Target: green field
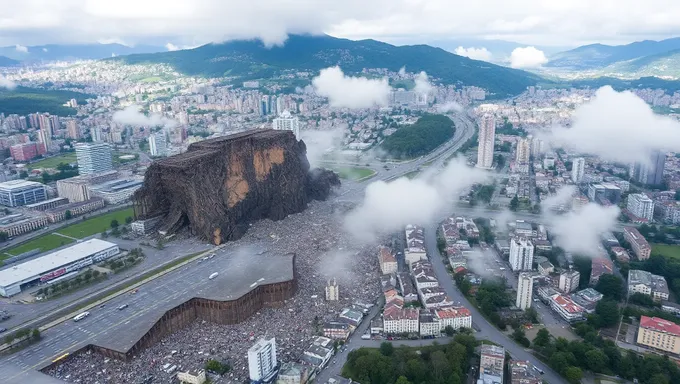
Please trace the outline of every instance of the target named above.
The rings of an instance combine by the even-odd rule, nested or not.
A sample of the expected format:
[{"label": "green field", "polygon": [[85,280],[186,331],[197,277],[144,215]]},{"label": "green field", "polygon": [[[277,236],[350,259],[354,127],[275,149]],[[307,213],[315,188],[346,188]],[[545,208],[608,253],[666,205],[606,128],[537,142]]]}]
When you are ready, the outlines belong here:
[{"label": "green field", "polygon": [[69,164],[76,163],[76,156],[75,152],[71,152],[60,155],[48,158],[27,165],[27,169],[52,168],[56,168],[60,163],[64,163]]},{"label": "green field", "polygon": [[680,246],[676,245],[660,244],[652,244],[652,249],[651,254],[657,254],[662,255],[666,257],[680,259]]},{"label": "green field", "polygon": [[112,220],[116,219],[121,225],[125,224],[125,219],[128,217],[134,217],[133,208],[127,208],[127,209],[111,212],[104,215],[95,217],[69,226],[59,230],[58,232],[65,235],[81,239],[102,232],[107,229],[110,229],[110,224]]},{"label": "green field", "polygon": [[141,82],[146,83],[152,83],[159,82],[163,80],[161,77],[157,76],[151,76],[153,77],[149,77],[141,79]]},{"label": "green field", "polygon": [[74,242],[73,240],[51,233],[10,249],[4,254],[0,255],[0,260],[7,258],[10,255],[14,256],[36,249],[40,248],[42,253]]},{"label": "green field", "polygon": [[332,170],[338,173],[340,178],[354,180],[359,180],[371,177],[377,173],[373,170],[368,168],[358,167],[333,167]]}]

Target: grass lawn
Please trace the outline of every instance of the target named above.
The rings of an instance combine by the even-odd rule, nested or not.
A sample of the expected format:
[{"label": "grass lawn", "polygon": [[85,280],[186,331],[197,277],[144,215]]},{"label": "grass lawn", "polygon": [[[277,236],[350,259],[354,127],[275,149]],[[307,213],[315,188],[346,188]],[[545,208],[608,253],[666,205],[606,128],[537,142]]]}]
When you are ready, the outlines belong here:
[{"label": "grass lawn", "polygon": [[153,77],[147,77],[140,80],[141,82],[146,83],[152,83],[159,82],[163,80],[161,77],[155,76],[151,76]]},{"label": "grass lawn", "polygon": [[133,210],[131,207],[126,209],[111,212],[104,215],[93,217],[61,229],[58,232],[65,235],[81,239],[104,231],[105,230],[110,228],[111,221],[115,219],[121,224],[125,224],[125,219],[128,217],[134,217]]},{"label": "grass lawn", "polygon": [[5,259],[10,255],[14,256],[36,249],[40,248],[42,253],[74,242],[73,240],[51,233],[10,249],[4,254],[0,254],[0,259]]},{"label": "grass lawn", "polygon": [[358,180],[371,177],[377,173],[371,169],[367,168],[359,167],[334,167],[333,170],[338,173],[341,178],[345,179]]},{"label": "grass lawn", "polygon": [[51,168],[55,168],[61,163],[71,164],[77,161],[75,152],[70,152],[64,154],[44,159],[27,165],[27,169]]},{"label": "grass lawn", "polygon": [[658,254],[662,255],[666,257],[680,259],[680,246],[676,245],[660,244],[652,244],[652,254]]}]

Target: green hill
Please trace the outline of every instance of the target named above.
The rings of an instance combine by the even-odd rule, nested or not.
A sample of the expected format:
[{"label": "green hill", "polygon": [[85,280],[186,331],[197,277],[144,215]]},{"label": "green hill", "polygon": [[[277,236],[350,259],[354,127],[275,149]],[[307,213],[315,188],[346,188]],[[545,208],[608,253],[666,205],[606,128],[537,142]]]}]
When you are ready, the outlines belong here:
[{"label": "green hill", "polygon": [[354,41],[327,36],[291,35],[282,47],[267,48],[258,40],[247,40],[233,41],[221,44],[210,44],[189,50],[132,55],[109,59],[123,61],[129,64],[154,63],[167,63],[184,74],[214,77],[234,76],[238,81],[269,78],[285,72],[304,71],[318,71],[326,67],[338,65],[347,73],[359,73],[365,68],[386,68],[395,72],[405,65],[409,72],[426,71],[429,75],[445,84],[479,86],[492,93],[492,97],[502,97],[522,93],[529,85],[535,85],[540,79],[537,75],[459,56],[438,48],[425,45],[396,46],[373,40]]},{"label": "green hill", "polygon": [[601,72],[606,75],[609,74],[620,74],[624,76],[635,77],[655,76],[660,77],[666,77],[680,79],[680,49],[672,51],[643,57],[632,60],[618,62],[602,69]]},{"label": "green hill", "polygon": [[18,87],[11,91],[0,87],[0,113],[25,115],[30,113],[41,112],[45,112],[56,115],[63,116],[75,115],[76,110],[72,108],[63,106],[63,104],[73,98],[81,102],[87,98],[92,96],[87,94],[75,92],[58,90],[48,90],[22,87]]},{"label": "green hill", "polygon": [[582,46],[568,51],[558,53],[551,56],[549,62],[545,66],[578,69],[582,70],[603,68],[613,64],[663,54],[680,49],[680,38],[672,38],[659,41],[646,40],[623,45],[614,46],[599,44],[594,44]]},{"label": "green hill", "polygon": [[0,56],[0,67],[5,67],[14,66],[20,63],[19,62],[19,61],[3,56]]},{"label": "green hill", "polygon": [[454,122],[448,117],[443,115],[426,115],[418,119],[416,123],[399,128],[396,132],[386,138],[381,144],[381,148],[393,158],[413,158],[427,154],[454,136],[455,130]]}]

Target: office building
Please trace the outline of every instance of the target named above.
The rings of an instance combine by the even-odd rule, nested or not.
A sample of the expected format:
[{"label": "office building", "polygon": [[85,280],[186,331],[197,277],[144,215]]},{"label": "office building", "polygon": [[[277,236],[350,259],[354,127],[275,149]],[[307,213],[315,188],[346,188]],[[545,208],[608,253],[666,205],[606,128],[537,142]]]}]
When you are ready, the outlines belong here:
[{"label": "office building", "polygon": [[593,202],[605,205],[616,205],[620,202],[622,193],[621,188],[611,183],[604,183],[600,184],[593,184],[589,185],[588,190],[588,198]]},{"label": "office building", "polygon": [[572,300],[569,296],[557,294],[550,298],[550,302],[551,308],[562,317],[565,321],[570,322],[578,321],[583,319],[585,310],[579,305]]},{"label": "office building", "polygon": [[637,343],[641,345],[677,355],[680,354],[680,326],[670,321],[655,317],[641,316],[639,329],[637,339]]},{"label": "office building", "polygon": [[503,347],[487,344],[483,344],[481,347],[480,359],[479,378],[483,384],[503,384],[503,379],[505,356],[505,351]]},{"label": "office building", "polygon": [[337,282],[335,278],[331,278],[333,279],[329,279],[327,284],[325,288],[325,296],[327,301],[338,301],[339,299],[339,290]]},{"label": "office building", "polygon": [[20,180],[12,180],[0,183],[0,204],[5,206],[14,207],[37,203],[47,199],[47,192],[44,184],[36,182]]},{"label": "office building", "polygon": [[516,163],[528,163],[530,158],[531,153],[530,146],[530,142],[528,138],[521,138],[517,141],[516,156]]},{"label": "office building", "polygon": [[275,338],[268,339],[270,340],[261,339],[254,345],[248,349],[248,363],[250,380],[258,382],[268,382],[274,377],[278,364],[277,359]]},{"label": "office building", "polygon": [[631,170],[631,178],[639,183],[649,185],[660,185],[663,181],[663,174],[665,165],[666,155],[664,152],[658,151],[654,151],[650,157],[649,164],[639,163],[634,164]]},{"label": "office building", "polygon": [[509,258],[510,266],[513,271],[531,270],[533,261],[534,247],[531,241],[523,237],[515,237],[510,242],[510,251]]},{"label": "office building", "polygon": [[4,216],[0,218],[0,232],[5,232],[10,237],[21,235],[44,227],[48,224],[48,219],[46,216],[37,214],[30,214],[28,212],[24,213],[14,214]]},{"label": "office building", "polygon": [[162,131],[155,133],[151,134],[148,139],[149,149],[151,156],[165,156],[167,152],[166,134]]},{"label": "office building", "polygon": [[627,201],[627,208],[629,212],[639,218],[644,219],[651,221],[653,217],[654,209],[654,202],[650,198],[643,194],[629,194]]},{"label": "office building", "polygon": [[111,149],[108,143],[92,143],[78,143],[75,145],[79,174],[83,176],[111,171],[113,168]]},{"label": "office building", "polygon": [[655,275],[649,272],[641,270],[629,270],[628,277],[628,295],[638,293],[650,296],[657,302],[668,300],[669,296],[669,291],[667,283],[663,276]]},{"label": "office building", "polygon": [[495,140],[495,120],[494,116],[490,114],[486,114],[481,119],[478,138],[478,150],[477,167],[485,169],[491,169],[493,165],[493,160]]},{"label": "office building", "polygon": [[67,134],[69,138],[76,140],[80,139],[82,136],[76,120],[75,119],[71,119],[66,121],[66,124]]},{"label": "office building", "polygon": [[260,106],[259,111],[261,116],[265,116],[269,113],[270,109],[269,104],[269,96],[267,95],[263,95],[261,100],[260,102]]},{"label": "office building", "polygon": [[650,258],[651,252],[651,248],[649,244],[642,234],[634,227],[624,227],[624,239],[629,242],[638,260],[646,260]]},{"label": "office building", "polygon": [[569,270],[561,273],[558,286],[561,291],[565,293],[570,293],[575,291],[578,289],[580,281],[580,272],[575,270]]},{"label": "office building", "polygon": [[519,309],[524,310],[528,309],[531,306],[533,289],[533,275],[530,273],[524,272],[519,274],[518,281],[517,294],[516,301],[516,305]]},{"label": "office building", "polygon": [[103,198],[106,203],[111,205],[120,204],[129,201],[135,191],[142,187],[144,180],[140,177],[135,177],[131,178],[117,179],[100,184],[88,186],[91,196],[97,196]]},{"label": "office building", "polygon": [[571,175],[572,181],[576,184],[582,182],[585,172],[585,160],[583,157],[579,157],[574,159],[573,158]]},{"label": "office building", "polygon": [[278,117],[273,120],[272,125],[273,130],[289,130],[293,132],[297,140],[300,140],[300,134],[299,119],[291,115],[289,111],[286,110]]}]

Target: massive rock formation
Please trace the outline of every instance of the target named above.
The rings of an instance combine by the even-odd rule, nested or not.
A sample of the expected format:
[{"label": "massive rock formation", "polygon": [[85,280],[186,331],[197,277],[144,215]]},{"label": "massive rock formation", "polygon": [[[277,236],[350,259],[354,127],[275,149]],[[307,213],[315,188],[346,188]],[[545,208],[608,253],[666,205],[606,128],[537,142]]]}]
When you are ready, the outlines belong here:
[{"label": "massive rock formation", "polygon": [[311,199],[327,199],[332,187],[341,184],[338,176],[331,171],[318,169],[311,170],[306,155],[306,147],[303,141],[297,141],[291,131],[255,130],[191,144],[185,153],[152,163],[146,173],[143,187],[135,193],[133,199],[136,218],[143,219],[162,216],[160,229],[172,233],[187,225],[194,234],[216,244],[242,237],[251,221],[266,218],[278,220],[290,214],[304,210]]}]

